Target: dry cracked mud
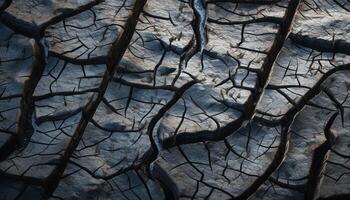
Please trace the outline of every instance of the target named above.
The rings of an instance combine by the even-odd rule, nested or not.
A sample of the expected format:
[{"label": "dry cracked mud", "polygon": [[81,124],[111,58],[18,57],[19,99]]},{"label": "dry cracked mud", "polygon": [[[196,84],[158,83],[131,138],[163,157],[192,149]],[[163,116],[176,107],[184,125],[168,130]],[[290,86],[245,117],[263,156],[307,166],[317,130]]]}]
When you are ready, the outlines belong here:
[{"label": "dry cracked mud", "polygon": [[0,199],[243,199],[345,199],[350,198],[350,0],[64,0],[0,0]]}]

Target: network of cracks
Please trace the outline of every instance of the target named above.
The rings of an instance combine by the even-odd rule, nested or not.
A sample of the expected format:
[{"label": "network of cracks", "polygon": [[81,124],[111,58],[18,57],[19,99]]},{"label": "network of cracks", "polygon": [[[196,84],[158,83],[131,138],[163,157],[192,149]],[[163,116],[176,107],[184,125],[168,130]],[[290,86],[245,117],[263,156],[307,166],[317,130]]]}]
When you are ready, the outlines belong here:
[{"label": "network of cracks", "polygon": [[0,0],[0,199],[246,199],[350,199],[350,0],[64,0]]}]

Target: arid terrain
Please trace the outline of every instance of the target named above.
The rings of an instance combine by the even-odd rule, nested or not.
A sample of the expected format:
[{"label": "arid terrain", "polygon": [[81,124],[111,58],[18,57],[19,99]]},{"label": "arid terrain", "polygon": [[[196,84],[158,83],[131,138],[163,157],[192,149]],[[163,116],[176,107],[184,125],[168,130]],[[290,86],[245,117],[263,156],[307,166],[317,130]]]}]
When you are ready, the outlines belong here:
[{"label": "arid terrain", "polygon": [[144,199],[283,200],[350,199],[350,0],[0,0],[0,200],[30,199]]}]

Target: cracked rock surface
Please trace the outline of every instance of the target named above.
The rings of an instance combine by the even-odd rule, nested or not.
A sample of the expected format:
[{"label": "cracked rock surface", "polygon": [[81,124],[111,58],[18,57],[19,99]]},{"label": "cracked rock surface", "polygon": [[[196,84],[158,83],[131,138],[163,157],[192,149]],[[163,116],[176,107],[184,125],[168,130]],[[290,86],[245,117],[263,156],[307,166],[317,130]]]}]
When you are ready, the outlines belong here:
[{"label": "cracked rock surface", "polygon": [[346,0],[76,0],[0,0],[0,199],[199,199],[311,199],[350,199],[350,3]]}]

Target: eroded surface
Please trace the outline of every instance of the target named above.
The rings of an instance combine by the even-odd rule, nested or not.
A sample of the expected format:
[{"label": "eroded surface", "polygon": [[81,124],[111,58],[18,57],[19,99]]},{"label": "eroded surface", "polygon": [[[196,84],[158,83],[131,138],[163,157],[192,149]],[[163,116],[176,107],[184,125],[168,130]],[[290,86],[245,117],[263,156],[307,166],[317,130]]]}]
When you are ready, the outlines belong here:
[{"label": "eroded surface", "polygon": [[248,199],[349,199],[350,168],[349,161],[350,83],[349,2],[340,0],[324,1],[319,0],[241,1],[199,0],[182,1],[172,0],[133,0],[31,1],[1,0],[0,5],[0,149],[0,199]]}]

